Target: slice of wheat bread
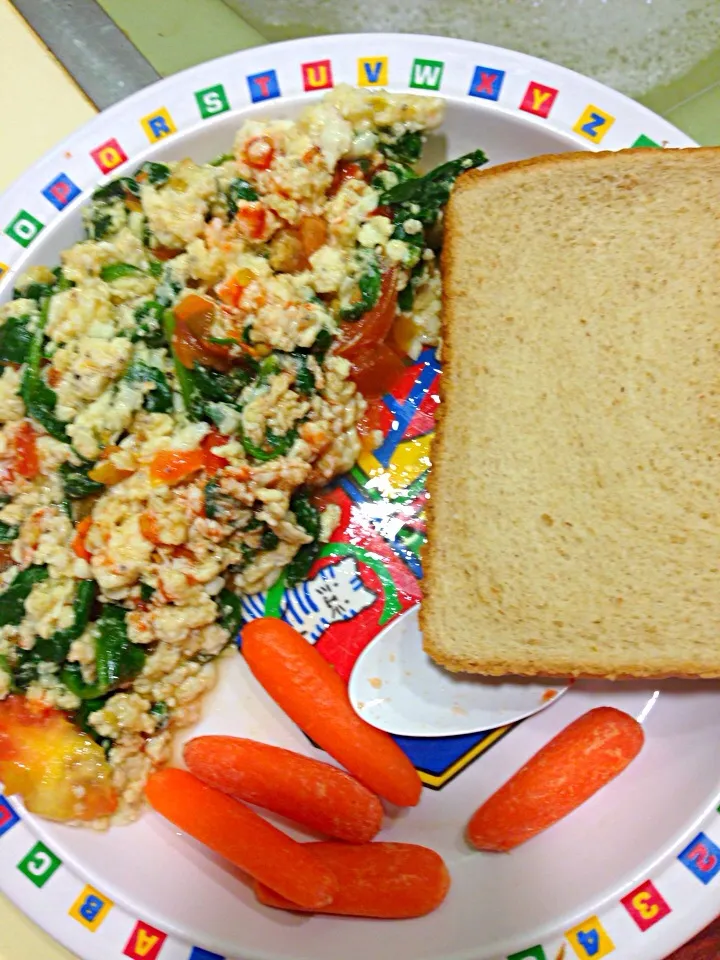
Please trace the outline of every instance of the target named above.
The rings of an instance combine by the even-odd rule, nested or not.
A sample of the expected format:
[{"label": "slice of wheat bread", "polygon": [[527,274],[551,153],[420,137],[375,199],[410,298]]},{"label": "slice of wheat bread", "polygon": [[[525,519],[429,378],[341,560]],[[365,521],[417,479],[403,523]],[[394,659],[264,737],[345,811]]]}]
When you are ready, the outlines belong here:
[{"label": "slice of wheat bread", "polygon": [[490,674],[612,677],[720,677],[720,149],[649,149],[550,156],[465,174],[459,180],[447,212],[444,264],[444,362],[440,411],[433,451],[421,626],[426,651],[446,668]]}]

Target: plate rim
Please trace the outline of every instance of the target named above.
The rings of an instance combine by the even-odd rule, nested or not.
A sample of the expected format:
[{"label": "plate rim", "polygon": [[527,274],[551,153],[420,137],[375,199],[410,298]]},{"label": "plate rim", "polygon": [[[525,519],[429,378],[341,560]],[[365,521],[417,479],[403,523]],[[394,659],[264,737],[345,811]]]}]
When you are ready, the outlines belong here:
[{"label": "plate rim", "polygon": [[[166,135],[153,136],[148,120],[163,116],[168,135],[186,134],[211,123],[215,116],[245,114],[269,101],[311,97],[342,80],[356,86],[358,78],[345,77],[347,64],[385,60],[385,70],[397,61],[406,70],[402,83],[394,69],[375,85],[479,105],[561,133],[592,150],[642,145],[697,146],[691,138],[644,106],[590,78],[541,58],[484,43],[416,34],[356,33],[303,38],[241,50],[197,65],[160,80],[92,118],[50,150],[0,194],[0,298],[11,286],[12,278],[32,256],[34,239],[84,200],[90,190],[136,162]],[[216,955],[156,928],[88,886],[74,868],[64,864],[47,848],[17,801],[0,798],[0,890],[45,931],[85,960],[141,956],[133,950],[139,928],[158,939],[144,957],[153,959],[174,944],[173,957],[187,956],[189,960],[222,960]],[[619,960],[659,960],[699,931],[720,912],[720,885],[708,886],[707,873],[720,872],[720,818],[716,812],[720,792],[687,832],[700,831],[685,849],[685,862],[676,857],[678,842],[658,855],[650,878],[667,882],[679,899],[670,913],[671,921],[641,932],[615,894],[609,908],[603,901],[597,912],[613,933],[614,949],[593,956],[611,955]],[[418,60],[442,65],[437,87],[411,84]],[[222,86],[229,106],[215,114],[203,114],[199,95],[214,87]],[[331,83],[307,89],[305,67],[329,64]],[[707,839],[718,869],[702,872],[692,851]],[[120,162],[103,168],[100,151],[121,132]],[[277,94],[254,98],[251,78],[273,75]],[[530,946],[510,955],[511,960],[556,960]],[[580,958],[591,955],[561,933],[561,939]],[[473,93],[473,66],[487,74]],[[539,110],[529,109],[550,89]],[[541,95],[523,106],[533,88]],[[226,92],[232,87],[235,103],[231,106]],[[463,66],[463,85],[459,81],[458,62]],[[522,101],[517,93],[527,87]]]}]

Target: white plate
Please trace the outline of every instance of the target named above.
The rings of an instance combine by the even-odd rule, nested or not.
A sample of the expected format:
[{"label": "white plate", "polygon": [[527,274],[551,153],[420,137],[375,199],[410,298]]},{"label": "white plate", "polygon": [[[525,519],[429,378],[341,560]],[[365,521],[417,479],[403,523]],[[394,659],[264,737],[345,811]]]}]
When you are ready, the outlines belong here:
[{"label": "white plate", "polygon": [[[252,960],[531,960],[573,959],[659,960],[720,912],[720,818],[715,811],[720,793],[720,687],[715,684],[577,684],[561,702],[515,728],[446,739],[401,740],[428,786],[419,809],[389,816],[384,838],[425,842],[444,854],[453,876],[453,888],[443,908],[425,919],[393,923],[285,915],[256,906],[244,878],[151,813],[130,827],[99,835],[26,817],[15,800],[0,806],[0,890],[84,960],[181,960],[223,957]],[[9,296],[14,274],[34,262],[56,262],[57,253],[80,235],[78,206],[103,173],[153,157],[209,159],[228,146],[243,115],[292,115],[324,86],[343,81],[438,93],[448,99],[448,121],[431,148],[437,156],[483,147],[495,163],[550,151],[627,147],[636,143],[692,145],[687,137],[637,104],[591,81],[542,61],[488,46],[426,37],[371,35],[304,40],[245,52],[200,66],[151,87],[95,119],[44,158],[0,199],[0,299]],[[329,545],[315,580],[284,599],[273,595],[246,603],[248,616],[282,607],[346,678],[360,651],[387,621],[419,601],[417,546],[422,539],[423,478],[435,404],[437,364],[428,351],[386,404],[387,440],[331,494],[345,509],[341,542]],[[462,841],[462,829],[473,809],[550,736],[582,711],[601,703],[614,704],[646,719],[647,747],[626,773],[564,822],[507,857],[472,853]],[[237,657],[231,658],[199,728],[204,732],[237,733],[312,752],[308,742],[267,699]]]},{"label": "white plate", "polygon": [[348,691],[353,708],[369,723],[392,734],[419,737],[445,737],[491,730],[526,718],[546,708],[568,689],[567,681],[562,679],[537,680],[530,678],[484,677],[475,674],[453,673],[436,664],[424,651],[418,616],[419,607],[413,607],[384,628],[365,648],[356,661],[349,679]]}]

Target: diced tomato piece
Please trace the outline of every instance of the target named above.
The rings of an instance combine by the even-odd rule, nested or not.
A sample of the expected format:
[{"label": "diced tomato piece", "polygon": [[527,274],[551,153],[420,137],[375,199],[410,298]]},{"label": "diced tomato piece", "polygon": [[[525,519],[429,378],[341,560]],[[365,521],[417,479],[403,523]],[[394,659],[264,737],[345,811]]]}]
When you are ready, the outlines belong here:
[{"label": "diced tomato piece", "polygon": [[392,209],[388,206],[382,205],[376,208],[369,213],[367,217],[383,216],[389,219],[392,219],[393,215]]},{"label": "diced tomato piece", "polygon": [[151,251],[153,255],[157,260],[166,261],[173,259],[179,255],[182,251],[181,249],[175,249],[162,246],[155,246]]},{"label": "diced tomato piece", "polygon": [[0,544],[0,573],[1,573],[13,566],[12,553],[11,546],[8,544]]},{"label": "diced tomato piece", "polygon": [[150,479],[155,483],[173,486],[187,479],[194,473],[204,468],[205,462],[205,451],[201,449],[189,450],[166,450],[158,452],[153,459],[150,468]]},{"label": "diced tomato piece", "polygon": [[405,369],[403,361],[387,344],[383,342],[354,355],[351,361],[350,376],[362,394],[367,398],[380,397],[391,389]]},{"label": "diced tomato piece", "polygon": [[357,432],[360,437],[363,448],[368,450],[373,448],[371,440],[373,433],[382,429],[382,424],[381,413],[383,406],[379,399],[375,398],[368,401],[365,412],[357,424]]},{"label": "diced tomato piece", "polygon": [[78,522],[75,529],[75,534],[71,543],[71,547],[76,556],[88,562],[91,560],[91,555],[86,546],[86,542],[87,534],[92,523],[92,516],[87,516]]},{"label": "diced tomato piece", "polygon": [[262,238],[265,231],[267,211],[263,205],[257,201],[249,201],[238,204],[238,209],[235,218],[243,237],[250,240],[258,240]]},{"label": "diced tomato piece", "polygon": [[264,170],[268,169],[273,160],[275,152],[273,141],[267,136],[259,136],[253,138],[246,143],[244,150],[244,155],[246,163],[252,168],[260,170]]},{"label": "diced tomato piece", "polygon": [[328,194],[330,197],[334,196],[345,182],[351,179],[365,179],[365,175],[361,166],[357,163],[353,161],[341,161],[336,167],[331,185]]},{"label": "diced tomato piece", "polygon": [[13,465],[16,472],[26,479],[34,479],[39,472],[39,461],[36,442],[36,432],[29,420],[24,420],[14,435],[15,456]]},{"label": "diced tomato piece", "polygon": [[254,273],[248,269],[244,268],[238,270],[224,281],[216,286],[215,291],[219,299],[228,306],[237,307],[247,286],[256,278]]},{"label": "diced tomato piece", "polygon": [[381,288],[377,303],[356,321],[347,321],[342,324],[334,350],[335,354],[351,360],[385,340],[392,327],[397,308],[397,269],[392,267],[383,274]]},{"label": "diced tomato piece", "polygon": [[112,486],[132,475],[133,471],[121,469],[111,462],[106,460],[97,464],[89,471],[88,475],[90,479],[108,486]]},{"label": "diced tomato piece", "polygon": [[149,511],[145,511],[140,515],[139,522],[140,531],[144,538],[156,545],[162,545],[164,541],[160,540],[158,523],[155,514]]},{"label": "diced tomato piece", "polygon": [[194,335],[200,337],[206,336],[214,317],[217,305],[209,296],[193,293],[189,293],[184,296],[173,309],[174,316],[178,322],[185,324]]},{"label": "diced tomato piece", "polygon": [[20,794],[28,811],[53,820],[91,820],[111,815],[117,809],[118,797],[112,782],[112,772],[101,746],[70,723],[60,711],[34,703],[14,694],[0,703],[0,778],[8,795]]},{"label": "diced tomato piece", "polygon": [[305,217],[300,221],[299,228],[299,234],[305,256],[308,258],[324,245],[327,239],[327,225],[324,219],[318,216],[311,215]]},{"label": "diced tomato piece", "polygon": [[62,372],[56,368],[52,367],[47,371],[46,377],[48,385],[52,388],[57,387],[59,383],[62,378]]},{"label": "diced tomato piece", "polygon": [[211,367],[222,372],[227,372],[232,365],[229,348],[226,346],[215,344],[195,335],[184,322],[176,321],[175,330],[173,336],[173,350],[180,363],[188,369],[193,369],[195,362]]},{"label": "diced tomato piece", "polygon": [[[173,547],[172,556],[175,558],[179,558],[186,559],[193,562],[197,559],[195,555],[185,544]],[[187,574],[186,573],[186,578],[190,579]]]},{"label": "diced tomato piece", "polygon": [[206,473],[211,476],[215,475],[224,467],[228,465],[229,461],[222,457],[212,453],[212,448],[222,446],[228,442],[228,438],[214,428],[203,440],[201,445],[205,455],[205,461],[204,468]]}]

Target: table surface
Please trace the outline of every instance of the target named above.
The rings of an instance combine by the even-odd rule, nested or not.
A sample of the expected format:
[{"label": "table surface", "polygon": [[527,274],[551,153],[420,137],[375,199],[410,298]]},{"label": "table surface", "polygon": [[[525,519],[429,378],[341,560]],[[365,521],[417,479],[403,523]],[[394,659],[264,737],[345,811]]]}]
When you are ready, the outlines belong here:
[{"label": "table surface", "polygon": [[[68,76],[60,65],[10,5],[9,0],[0,0],[0,88],[3,92],[2,107],[4,129],[23,132],[13,142],[13,150],[0,150],[0,191],[43,153],[93,116],[95,109]],[[174,14],[182,31],[195,39],[192,61],[197,61],[259,42],[263,39],[217,0],[172,0]],[[163,23],[167,24],[167,0],[154,0],[153,4],[138,4],[136,0],[99,0],[131,37],[160,73],[167,74],[188,65],[187,46],[171,30],[166,36],[154,35],[152,12],[155,6],[164,8]],[[73,960],[72,956],[0,896],[0,960]],[[647,103],[654,109],[661,109],[675,123],[702,143],[718,143],[719,126],[711,121],[720,114],[720,84],[713,83],[677,104]],[[719,920],[667,960],[716,960],[720,954],[720,924]],[[203,31],[195,31],[193,25],[200,15],[203,21]],[[202,38],[202,50],[197,49],[197,37]],[[226,49],[217,49],[221,37]]]}]

